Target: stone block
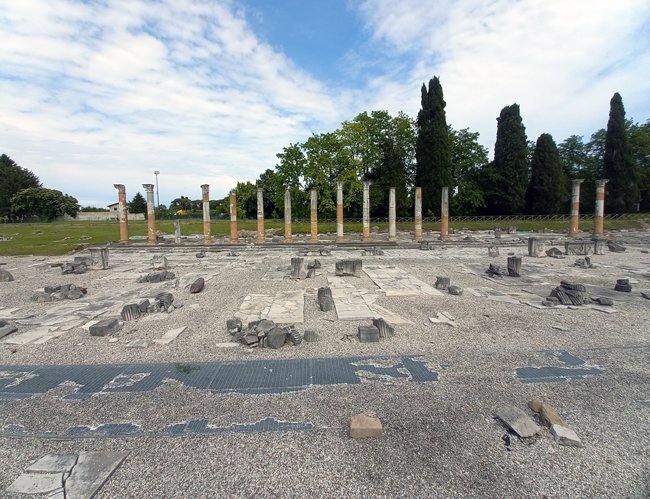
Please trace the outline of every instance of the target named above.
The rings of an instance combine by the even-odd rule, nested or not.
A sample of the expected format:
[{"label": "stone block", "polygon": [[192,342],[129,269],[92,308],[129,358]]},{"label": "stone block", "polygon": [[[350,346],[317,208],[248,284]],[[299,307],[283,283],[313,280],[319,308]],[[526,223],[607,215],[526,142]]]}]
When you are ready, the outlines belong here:
[{"label": "stone block", "polygon": [[141,313],[143,314],[147,312],[150,305],[150,301],[148,299],[144,299],[139,302],[138,305],[139,308]]},{"label": "stone block", "polygon": [[499,252],[499,247],[497,246],[488,246],[488,256],[491,257],[498,257],[500,253]]},{"label": "stone block", "polygon": [[265,340],[266,346],[275,349],[281,348],[286,343],[287,331],[284,329],[276,327],[270,330],[266,336]]},{"label": "stone block", "polygon": [[362,269],[362,259],[349,259],[347,260],[340,260],[335,263],[335,272],[336,276],[351,276],[360,277]]},{"label": "stone block", "polygon": [[496,226],[498,227],[494,227],[494,235],[495,239],[501,239],[501,234],[502,230],[500,226]]},{"label": "stone block", "polygon": [[0,338],[2,338],[8,335],[17,331],[17,327],[15,325],[9,324],[5,324],[0,326]]},{"label": "stone block", "polygon": [[496,416],[503,421],[505,425],[516,433],[521,437],[525,438],[530,437],[539,432],[540,428],[535,423],[528,415],[516,407],[510,406],[505,406],[496,411]]},{"label": "stone block", "polygon": [[558,425],[565,426],[564,422],[561,418],[556,409],[552,406],[544,403],[541,408],[540,415],[541,421],[545,426],[550,427],[553,425]]},{"label": "stone block", "polygon": [[605,241],[604,239],[597,238],[592,239],[592,240],[594,244],[594,249],[593,253],[596,255],[603,255],[604,253]]},{"label": "stone block", "polygon": [[450,284],[450,278],[442,276],[437,276],[435,286],[436,289],[447,290]]},{"label": "stone block", "polygon": [[570,428],[560,425],[554,423],[551,427],[551,431],[557,444],[565,446],[584,447],[581,441],[575,432],[575,431]]},{"label": "stone block", "polygon": [[358,325],[358,335],[359,341],[363,343],[374,342],[379,342],[380,337],[380,333],[378,328],[374,326],[362,325]]},{"label": "stone block", "polygon": [[239,319],[229,319],[228,321],[227,319],[226,327],[229,334],[234,335],[242,330],[242,321]]},{"label": "stone block", "polygon": [[627,251],[626,250],[626,248],[622,245],[613,241],[608,241],[607,244],[609,251],[618,253]]},{"label": "stone block", "polygon": [[189,291],[191,294],[195,294],[201,292],[204,288],[205,284],[205,280],[201,277],[200,277],[194,281],[190,287]]},{"label": "stone block", "polygon": [[320,338],[317,332],[312,330],[306,330],[304,333],[303,337],[304,341],[309,342],[317,342],[321,339]]},{"label": "stone block", "polygon": [[362,413],[351,417],[350,422],[350,437],[355,438],[372,438],[381,437],[383,434],[383,427],[379,418],[371,414]]},{"label": "stone block", "polygon": [[564,258],[562,251],[557,248],[553,247],[551,247],[545,252],[548,257],[560,259]]},{"label": "stone block", "polygon": [[166,256],[162,255],[154,255],[152,259],[152,269],[155,271],[167,270],[168,268],[168,262]]},{"label": "stone block", "polygon": [[301,279],[304,274],[304,258],[298,257],[292,257],[291,260],[291,265],[290,278],[295,279]]},{"label": "stone block", "polygon": [[52,298],[50,293],[49,293],[38,291],[32,295],[31,300],[40,303],[48,302],[52,301]]},{"label": "stone block", "polygon": [[373,322],[373,326],[377,328],[379,332],[379,338],[386,338],[394,336],[396,330],[389,323],[382,318],[374,318],[372,322]]},{"label": "stone block", "polygon": [[588,255],[593,253],[593,246],[591,241],[565,241],[565,255]]},{"label": "stone block", "polygon": [[507,267],[509,276],[514,277],[520,277],[521,273],[522,258],[517,256],[510,256],[507,260]]},{"label": "stone block", "polygon": [[88,248],[91,254],[90,258],[91,258],[90,268],[94,270],[104,270],[108,269],[109,265],[109,252],[108,248],[100,248],[96,247],[94,248]]},{"label": "stone block", "polygon": [[334,302],[331,289],[328,287],[322,287],[318,289],[317,302],[321,310],[325,312],[330,311],[334,309]]},{"label": "stone block", "polygon": [[599,297],[595,299],[596,303],[603,306],[613,306],[614,303],[613,300],[607,297]]},{"label": "stone block", "polygon": [[111,319],[104,319],[93,325],[89,326],[89,331],[91,336],[105,336],[111,334],[120,330],[122,326],[120,322],[116,317]]},{"label": "stone block", "polygon": [[86,267],[90,267],[91,265],[91,257],[89,256],[75,256],[73,261],[73,265],[78,265],[82,264],[86,266]]},{"label": "stone block", "polygon": [[449,294],[459,296],[463,294],[463,290],[461,287],[453,285],[450,285],[448,289]]},{"label": "stone block", "polygon": [[121,315],[122,319],[126,321],[136,320],[141,316],[141,312],[138,304],[127,304],[122,308]]},{"label": "stone block", "polygon": [[528,240],[528,255],[531,257],[540,257],[545,253],[545,249],[544,240],[539,238],[531,237]]}]

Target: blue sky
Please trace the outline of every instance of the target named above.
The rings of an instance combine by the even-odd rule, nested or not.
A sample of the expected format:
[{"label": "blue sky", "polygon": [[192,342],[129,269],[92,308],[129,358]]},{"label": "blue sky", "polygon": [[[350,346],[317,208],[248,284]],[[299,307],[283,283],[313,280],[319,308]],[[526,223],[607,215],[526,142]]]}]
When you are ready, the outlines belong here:
[{"label": "blue sky", "polygon": [[0,0],[0,151],[36,173],[46,185],[73,195],[84,205],[105,206],[118,198],[113,183],[125,183],[129,199],[154,179],[153,170],[160,170],[160,199],[163,204],[180,195],[201,198],[200,184],[209,183],[212,198],[222,198],[238,181],[255,180],[262,171],[273,167],[282,148],[316,133],[327,132],[362,111],[383,110],[417,115],[421,84],[436,75],[442,78],[448,123],[480,132],[480,141],[492,151],[496,132],[496,118],[503,106],[518,102],[530,140],[547,131],[559,142],[571,134],[587,135],[606,125],[610,99],[615,91],[622,94],[628,117],[644,122],[650,115],[650,4],[645,0],[435,0],[321,0],[19,0]]}]

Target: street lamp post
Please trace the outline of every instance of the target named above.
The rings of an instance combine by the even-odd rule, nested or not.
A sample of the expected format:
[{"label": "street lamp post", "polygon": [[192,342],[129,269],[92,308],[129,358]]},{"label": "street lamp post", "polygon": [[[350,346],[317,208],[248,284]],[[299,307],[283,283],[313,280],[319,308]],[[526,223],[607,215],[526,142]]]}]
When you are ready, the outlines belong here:
[{"label": "street lamp post", "polygon": [[159,195],[158,180],[158,176],[160,172],[161,171],[156,170],[154,173],[156,177],[156,192],[157,204],[158,208],[160,204],[159,199]]}]

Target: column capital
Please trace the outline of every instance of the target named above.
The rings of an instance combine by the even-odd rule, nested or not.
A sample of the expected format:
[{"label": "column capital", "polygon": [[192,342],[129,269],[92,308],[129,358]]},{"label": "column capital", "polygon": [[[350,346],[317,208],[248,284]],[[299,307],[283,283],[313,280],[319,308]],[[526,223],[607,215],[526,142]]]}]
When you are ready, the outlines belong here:
[{"label": "column capital", "polygon": [[115,188],[120,192],[125,192],[125,186],[122,184],[114,184],[114,188]]},{"label": "column capital", "polygon": [[609,179],[601,179],[597,180],[598,187],[604,187],[609,181]]},{"label": "column capital", "polygon": [[149,192],[153,193],[154,188],[154,184],[142,184],[143,187],[146,191],[148,194]]},{"label": "column capital", "polygon": [[199,187],[201,187],[203,193],[209,192],[209,184],[203,184]]},{"label": "column capital", "polygon": [[579,185],[584,182],[584,179],[572,179],[572,184],[575,185]]}]

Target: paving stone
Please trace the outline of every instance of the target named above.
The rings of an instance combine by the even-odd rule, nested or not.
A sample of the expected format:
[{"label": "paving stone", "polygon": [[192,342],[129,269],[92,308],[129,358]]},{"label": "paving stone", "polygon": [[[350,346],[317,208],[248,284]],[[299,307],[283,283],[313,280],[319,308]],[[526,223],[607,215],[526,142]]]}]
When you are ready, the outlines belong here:
[{"label": "paving stone", "polygon": [[386,296],[417,296],[419,295],[442,296],[442,292],[402,270],[393,266],[385,265],[367,265],[363,270],[373,281],[376,285],[380,287]]},{"label": "paving stone", "polygon": [[555,424],[551,426],[551,431],[557,444],[565,446],[584,447],[581,441],[575,432],[575,431],[570,428],[561,425]]},{"label": "paving stone", "polygon": [[383,427],[379,418],[371,414],[362,413],[351,417],[350,422],[350,437],[355,438],[372,438],[381,437],[383,434]]},{"label": "paving stone", "polygon": [[503,421],[506,426],[511,429],[521,437],[527,438],[532,436],[537,433],[540,429],[528,415],[516,407],[510,406],[505,406],[496,411],[496,416]]},{"label": "paving stone", "polygon": [[168,344],[175,339],[182,333],[187,329],[187,326],[183,326],[178,328],[172,329],[166,332],[162,337],[158,339],[154,339],[153,341],[158,344]]},{"label": "paving stone", "polygon": [[6,324],[2,326],[0,326],[0,338],[2,338],[8,335],[17,331],[17,327],[14,325],[10,324]]},{"label": "paving stone", "polygon": [[126,348],[146,348],[149,346],[149,342],[147,340],[143,339],[134,339],[125,344]]},{"label": "paving stone", "polygon": [[379,342],[380,338],[380,333],[378,328],[374,326],[362,325],[358,325],[358,337],[360,342],[364,343],[375,342]]},{"label": "paving stone", "polygon": [[205,284],[205,280],[201,277],[198,278],[198,279],[194,281],[190,287],[189,293],[193,294],[200,293],[204,288]]},{"label": "paving stone", "polygon": [[77,463],[65,484],[66,498],[92,498],[99,490],[126,458],[129,453],[113,452],[108,451],[100,452],[94,452],[80,451]]},{"label": "paving stone", "polygon": [[336,276],[351,276],[360,277],[362,269],[362,259],[349,259],[347,260],[340,260],[335,263],[335,272]]},{"label": "paving stone", "polygon": [[4,269],[0,269],[0,282],[9,282],[14,281],[14,278],[12,274],[8,271]]},{"label": "paving stone", "polygon": [[58,472],[65,473],[69,473],[76,463],[78,458],[77,454],[48,454],[38,460],[27,468],[25,472],[40,473],[54,473]]},{"label": "paving stone", "polygon": [[457,327],[457,323],[455,322],[455,318],[449,314],[445,312],[440,312],[442,313],[437,313],[437,317],[435,318],[429,318],[429,321],[433,323],[441,323],[449,325],[453,327]]},{"label": "paving stone", "polygon": [[137,280],[138,283],[157,283],[175,279],[175,274],[172,272],[162,271],[160,272],[153,272],[148,274],[144,276],[139,277]]},{"label": "paving stone", "polygon": [[372,322],[374,327],[378,329],[380,338],[388,338],[394,336],[395,332],[394,327],[390,325],[387,321],[382,318],[374,318]]},{"label": "paving stone", "polygon": [[4,491],[9,494],[42,495],[54,493],[62,488],[63,480],[63,473],[59,472],[55,473],[23,473]]},{"label": "paving stone", "polygon": [[111,334],[120,330],[122,326],[120,322],[116,317],[111,319],[107,319],[101,320],[95,324],[89,327],[89,331],[91,336],[105,336]]}]

